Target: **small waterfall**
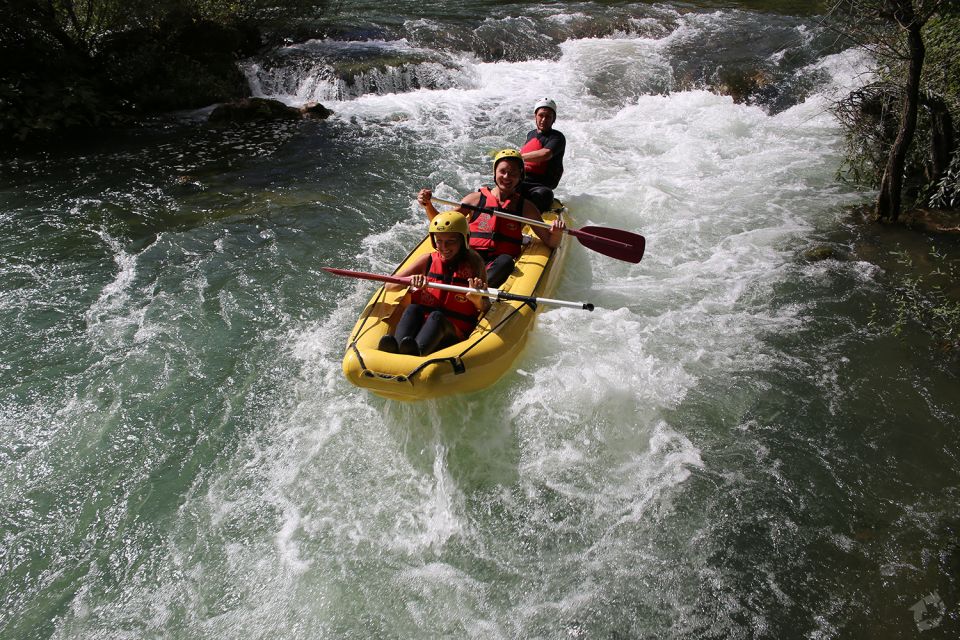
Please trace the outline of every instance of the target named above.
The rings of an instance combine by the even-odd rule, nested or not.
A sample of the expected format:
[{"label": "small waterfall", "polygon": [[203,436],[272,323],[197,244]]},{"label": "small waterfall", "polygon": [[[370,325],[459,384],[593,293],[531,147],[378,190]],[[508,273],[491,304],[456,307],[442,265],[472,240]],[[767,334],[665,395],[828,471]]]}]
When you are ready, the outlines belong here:
[{"label": "small waterfall", "polygon": [[254,95],[272,97],[295,103],[314,101],[346,101],[368,94],[403,93],[420,89],[437,90],[453,88],[469,89],[476,85],[477,80],[469,64],[445,53],[410,46],[406,41],[371,41],[367,42],[323,40],[313,40],[302,44],[290,46],[272,53],[262,59],[246,61],[242,66]]}]

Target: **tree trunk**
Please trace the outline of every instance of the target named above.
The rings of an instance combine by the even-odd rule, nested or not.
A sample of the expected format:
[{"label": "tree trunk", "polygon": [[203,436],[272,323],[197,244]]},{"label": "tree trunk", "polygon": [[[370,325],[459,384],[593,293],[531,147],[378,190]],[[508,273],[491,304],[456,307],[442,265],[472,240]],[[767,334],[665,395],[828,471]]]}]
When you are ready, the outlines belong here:
[{"label": "tree trunk", "polygon": [[880,187],[876,208],[876,213],[881,219],[891,221],[897,220],[901,211],[901,198],[904,169],[907,153],[913,140],[917,122],[918,108],[920,97],[920,82],[925,53],[925,49],[921,33],[922,23],[917,20],[913,12],[912,0],[907,0],[896,3],[901,11],[898,21],[908,30],[909,61],[902,112],[898,134],[890,151]]}]

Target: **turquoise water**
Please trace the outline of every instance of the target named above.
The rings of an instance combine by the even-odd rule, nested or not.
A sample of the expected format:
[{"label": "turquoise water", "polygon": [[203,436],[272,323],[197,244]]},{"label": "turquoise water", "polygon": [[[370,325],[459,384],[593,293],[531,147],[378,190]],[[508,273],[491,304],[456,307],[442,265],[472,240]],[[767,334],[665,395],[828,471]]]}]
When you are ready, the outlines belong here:
[{"label": "turquoise water", "polygon": [[[894,338],[869,325],[885,300],[885,273],[865,261],[804,262],[803,250],[822,243],[849,247],[845,208],[868,199],[835,183],[840,137],[828,100],[863,79],[864,56],[835,47],[817,18],[774,3],[489,3],[473,9],[444,2],[348,3],[331,21],[334,35],[243,62],[256,91],[295,104],[319,98],[337,114],[330,121],[210,129],[200,113],[171,115],[94,143],[2,161],[0,281],[0,636],[7,638],[794,638],[952,638],[957,626],[958,387],[956,365],[916,326]],[[560,194],[578,222],[635,230],[647,236],[647,255],[634,266],[573,246],[556,298],[592,301],[598,311],[545,310],[515,370],[485,392],[428,403],[398,405],[349,386],[339,371],[348,332],[371,291],[370,284],[327,277],[321,265],[389,272],[424,230],[413,195],[423,185],[453,199],[487,179],[490,150],[517,143],[532,125],[528,107],[543,94],[556,98],[570,151]],[[771,80],[744,105],[706,90],[736,66],[761,67]]]}]

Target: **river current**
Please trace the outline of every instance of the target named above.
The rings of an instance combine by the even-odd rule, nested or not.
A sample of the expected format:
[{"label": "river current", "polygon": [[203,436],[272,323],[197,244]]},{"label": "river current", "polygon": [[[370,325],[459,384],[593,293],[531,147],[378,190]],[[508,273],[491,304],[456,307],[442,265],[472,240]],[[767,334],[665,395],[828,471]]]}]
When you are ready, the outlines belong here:
[{"label": "river current", "polygon": [[[298,105],[317,99],[335,112],[329,120],[209,128],[205,110],[161,117],[93,144],[6,158],[0,170],[0,638],[954,638],[959,620],[960,395],[956,367],[917,326],[894,335],[879,330],[888,312],[883,270],[858,258],[808,262],[804,250],[826,244],[849,256],[848,209],[870,198],[837,182],[842,134],[830,111],[831,100],[865,81],[870,62],[796,2],[412,2],[345,2],[323,19],[328,37],[299,41],[241,63],[256,94]],[[558,102],[557,128],[567,136],[566,172],[558,191],[578,225],[606,225],[645,234],[646,256],[634,266],[573,245],[555,298],[594,302],[598,310],[544,309],[514,370],[484,392],[412,405],[383,400],[348,384],[339,370],[347,336],[373,285],[325,275],[322,265],[389,273],[426,230],[414,197],[421,186],[456,200],[490,178],[490,151],[519,144],[533,124],[530,108],[543,95]],[[751,78],[741,102],[721,90]]]}]

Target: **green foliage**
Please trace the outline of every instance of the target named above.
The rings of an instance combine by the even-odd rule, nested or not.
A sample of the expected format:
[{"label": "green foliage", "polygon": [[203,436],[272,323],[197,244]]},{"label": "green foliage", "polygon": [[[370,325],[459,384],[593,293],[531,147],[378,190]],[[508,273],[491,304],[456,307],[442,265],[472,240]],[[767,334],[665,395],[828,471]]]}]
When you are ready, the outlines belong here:
[{"label": "green foliage", "polygon": [[237,53],[252,51],[259,43],[256,33],[238,26],[228,26],[208,20],[196,20],[179,16],[168,16],[158,29],[135,29],[109,36],[102,41],[97,58],[101,73],[113,91],[137,111],[157,111],[199,107],[244,96],[247,90],[246,81],[236,64]]},{"label": "green foliage", "polygon": [[196,107],[241,97],[247,93],[246,83],[236,64],[237,57],[250,54],[260,45],[259,26],[324,11],[326,1],[284,0],[0,0],[0,121],[0,141],[25,142],[57,138],[61,133],[115,123],[129,114]]},{"label": "green foliage", "polygon": [[928,200],[931,207],[935,208],[950,209],[960,209],[960,148],[954,154],[947,170],[939,181],[934,184]]},{"label": "green foliage", "polygon": [[953,119],[953,147],[949,165],[941,176],[928,175],[929,181],[920,189],[920,198],[933,208],[960,208],[960,146],[956,145],[960,137],[960,3],[946,3],[944,11],[929,23],[925,36],[927,56],[924,72],[925,85],[938,92]]},{"label": "green foliage", "polygon": [[893,314],[892,319],[884,321],[880,309],[875,306],[870,316],[870,325],[896,335],[900,334],[907,325],[917,323],[928,332],[946,349],[960,348],[960,302],[955,288],[951,293],[950,286],[955,287],[960,275],[960,265],[933,247],[929,255],[934,267],[926,276],[919,272],[907,251],[896,252],[897,261],[905,270],[904,274],[896,276],[889,297],[889,307]]},{"label": "green foliage", "polygon": [[952,12],[939,15],[930,21],[925,32],[925,43],[927,47],[927,58],[924,72],[927,85],[938,87],[943,95],[952,105],[955,110],[960,106],[960,9],[954,8]]},{"label": "green foliage", "polygon": [[327,8],[328,2],[324,0],[194,0],[194,4],[199,15],[205,18],[218,21],[237,19],[253,20],[262,23],[284,17],[307,15],[311,13],[322,14]]},{"label": "green foliage", "polygon": [[116,115],[101,99],[99,88],[93,83],[81,77],[59,86],[26,77],[22,83],[0,82],[0,136],[20,142],[41,138],[51,137],[64,130],[97,127]]},{"label": "green foliage", "polygon": [[[865,23],[840,28],[856,35],[855,39],[874,53],[877,61],[875,82],[854,92],[836,104],[834,110],[845,129],[845,159],[837,177],[849,183],[872,189],[878,188],[899,127],[903,100],[902,79],[906,76],[905,31],[889,21],[867,19],[880,16],[883,3],[875,0],[844,0],[843,4],[855,19]],[[937,11],[925,24],[922,32],[926,50],[921,89],[921,107],[918,114],[916,135],[907,157],[904,172],[904,196],[926,205],[937,206],[944,200],[932,198],[937,192],[960,188],[956,183],[943,185],[943,163],[938,166],[933,160],[935,148],[947,147],[946,158],[956,147],[960,116],[960,2],[936,3]],[[916,1],[915,6],[919,8],[933,7],[935,3]],[[942,131],[944,120],[952,120],[951,131]]]}]

